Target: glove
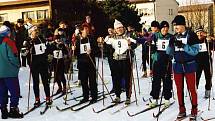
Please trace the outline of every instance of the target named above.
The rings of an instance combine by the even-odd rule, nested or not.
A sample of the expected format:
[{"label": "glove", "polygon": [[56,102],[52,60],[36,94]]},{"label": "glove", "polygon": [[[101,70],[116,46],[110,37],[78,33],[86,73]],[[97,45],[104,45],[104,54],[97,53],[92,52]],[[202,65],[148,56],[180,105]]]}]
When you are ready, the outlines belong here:
[{"label": "glove", "polygon": [[51,63],[53,59],[53,55],[49,54],[48,55],[48,62]]},{"label": "glove", "polygon": [[176,40],[175,42],[175,46],[177,46],[179,48],[183,48],[184,47],[184,43],[183,45],[182,41]]}]

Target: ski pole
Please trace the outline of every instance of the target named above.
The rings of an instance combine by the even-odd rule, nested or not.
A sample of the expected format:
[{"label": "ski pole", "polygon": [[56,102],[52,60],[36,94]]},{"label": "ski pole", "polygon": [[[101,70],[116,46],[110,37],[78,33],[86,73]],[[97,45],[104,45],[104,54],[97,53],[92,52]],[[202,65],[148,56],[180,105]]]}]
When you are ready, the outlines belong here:
[{"label": "ski pole", "polygon": [[137,63],[136,56],[135,52],[134,51],[134,56],[136,68],[136,71],[138,83],[139,94],[140,96],[140,83],[138,71]]},{"label": "ski pole", "polygon": [[[69,71],[68,85],[68,87],[71,93],[70,83],[71,77],[72,74],[72,81],[73,79],[73,71],[72,73],[73,69],[73,62],[72,58],[74,57],[74,50],[72,45],[72,53],[70,66]],[[64,99],[65,102],[64,103],[65,105],[69,105],[67,103],[68,94],[68,90],[66,88],[66,93]]]},{"label": "ski pole", "polygon": [[[208,60],[209,58],[209,66],[211,79],[210,80],[210,84],[212,84],[212,77],[213,73],[212,68],[211,58],[210,49],[210,45],[208,41],[207,44],[207,51],[209,56]],[[208,112],[210,110],[211,98],[210,100],[211,96],[211,92],[210,91],[209,97],[208,108]],[[205,74],[205,76],[206,76],[206,75]]]},{"label": "ski pole", "polygon": [[30,52],[30,63],[29,67],[30,71],[29,74],[29,78],[28,82],[29,80],[28,91],[28,104],[27,109],[29,112],[30,104],[30,89],[31,91],[30,86],[31,82],[31,78],[32,70],[31,72],[32,62],[32,54]]},{"label": "ski pole", "polygon": [[[104,47],[103,49],[103,43],[101,42],[105,39],[103,37],[99,37],[98,40],[99,41],[98,46],[100,47],[101,55],[101,60],[102,58],[101,62],[102,66],[101,64],[102,68],[101,72],[102,70],[101,74],[102,72],[102,78],[104,81],[104,72],[103,67],[104,61],[104,57],[103,53],[104,55],[103,51]],[[103,107],[105,105],[104,102],[105,95],[104,94],[104,85],[102,82],[102,89],[103,93],[102,91],[103,99]]]},{"label": "ski pole", "polygon": [[[113,102],[113,99],[104,81],[101,75],[98,70],[96,70],[98,75],[102,81],[102,82],[104,86],[107,91],[107,92]],[[96,66],[91,56],[89,55],[91,54],[87,54],[89,58],[95,69],[96,69]]]},{"label": "ski pole", "polygon": [[[136,105],[138,105],[137,101],[136,88],[133,74],[133,64],[131,54],[131,49],[130,45],[128,50],[130,62],[131,66],[130,64],[131,68],[130,66],[131,70],[131,76],[129,82],[132,83],[133,80],[133,82],[134,87],[135,99]],[[133,85],[131,85],[131,86],[132,86]]]},{"label": "ski pole", "polygon": [[56,65],[54,72],[54,80],[52,90],[52,91],[51,95],[52,93],[51,97],[55,96],[54,95],[54,91],[55,83],[57,79],[56,72],[57,74],[57,68],[58,70],[57,66],[58,68],[58,59],[56,59],[56,63],[55,67]]}]

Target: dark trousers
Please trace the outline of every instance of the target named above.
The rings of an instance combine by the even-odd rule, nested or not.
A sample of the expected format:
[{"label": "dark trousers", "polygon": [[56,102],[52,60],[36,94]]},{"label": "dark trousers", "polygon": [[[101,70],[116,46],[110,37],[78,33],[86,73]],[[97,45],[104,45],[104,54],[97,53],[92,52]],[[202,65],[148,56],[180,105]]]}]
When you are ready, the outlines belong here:
[{"label": "dark trousers", "polygon": [[131,68],[131,64],[129,60],[113,60],[113,64],[114,70],[113,76],[115,80],[114,79],[115,83],[115,93],[117,97],[120,97],[121,93],[121,87],[122,87],[121,82],[124,78],[125,81],[125,87],[126,93],[126,97],[129,98],[131,97],[132,85],[132,80],[133,76],[131,79],[131,72],[132,74]]},{"label": "dark trousers", "polygon": [[50,97],[50,89],[49,80],[48,69],[48,65],[39,65],[41,66],[37,65],[38,66],[34,65],[36,66],[32,66],[31,71],[32,71],[33,83],[33,88],[35,96],[35,98],[40,98],[39,89],[39,85],[40,81],[39,79],[39,75],[41,75],[42,82],[44,89],[46,97]]},{"label": "dark trousers", "polygon": [[62,89],[62,85],[63,83],[63,87],[66,88],[66,81],[64,73],[65,71],[65,67],[64,60],[63,59],[55,60],[57,59],[53,60],[54,62],[54,73],[55,77],[54,77],[56,82],[57,82],[59,89]]},{"label": "dark trousers", "polygon": [[30,54],[29,54],[25,56],[21,56],[22,61],[20,62],[22,62],[21,65],[22,66],[26,67],[26,62],[27,60],[27,64],[30,65]]},{"label": "dark trousers", "polygon": [[98,92],[96,78],[96,70],[91,62],[87,63],[88,62],[82,62],[84,63],[79,63],[79,71],[78,73],[80,81],[81,79],[81,84],[83,93],[83,97],[86,99],[90,98],[89,97],[89,91],[90,91],[92,99],[97,99]]},{"label": "dark trousers", "polygon": [[11,96],[10,99],[10,107],[17,107],[19,102],[20,91],[20,87],[18,77],[11,77],[9,78],[0,78],[0,108],[7,107],[8,101],[8,91],[9,91]]},{"label": "dark trousers", "polygon": [[[205,81],[206,79],[205,89],[207,90],[211,90],[212,84],[212,72],[211,74],[212,70],[212,65],[209,64],[209,61],[210,60],[207,60],[203,62],[198,62],[197,60],[197,65],[196,78],[196,82],[197,88],[198,88],[199,83],[202,72],[204,69]],[[212,58],[210,61],[211,62],[212,62]]]},{"label": "dark trousers", "polygon": [[166,100],[169,100],[172,96],[172,88],[171,71],[171,62],[168,63],[170,64],[165,63],[161,64],[162,63],[155,62],[153,68],[153,74],[152,89],[150,94],[153,98],[154,99],[158,99],[159,97],[160,92],[161,88],[161,80],[163,83],[163,95]]}]

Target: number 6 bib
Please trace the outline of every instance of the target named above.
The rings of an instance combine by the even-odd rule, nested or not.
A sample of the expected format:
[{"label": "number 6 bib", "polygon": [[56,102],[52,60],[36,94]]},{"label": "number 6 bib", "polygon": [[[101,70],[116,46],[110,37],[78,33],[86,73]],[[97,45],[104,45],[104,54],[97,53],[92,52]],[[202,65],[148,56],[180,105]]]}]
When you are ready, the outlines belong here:
[{"label": "number 6 bib", "polygon": [[158,39],[157,44],[157,50],[161,51],[165,51],[166,50],[169,43],[169,40],[164,40]]}]

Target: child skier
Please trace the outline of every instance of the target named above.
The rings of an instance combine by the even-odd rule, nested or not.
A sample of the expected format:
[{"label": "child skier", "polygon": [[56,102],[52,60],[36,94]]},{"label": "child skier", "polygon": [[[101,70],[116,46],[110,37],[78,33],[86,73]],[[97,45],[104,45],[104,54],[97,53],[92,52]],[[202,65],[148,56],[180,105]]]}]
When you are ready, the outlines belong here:
[{"label": "child skier", "polygon": [[152,48],[153,53],[152,56],[153,63],[152,64],[153,74],[152,89],[150,94],[153,98],[152,102],[148,103],[150,107],[154,107],[158,105],[158,100],[160,92],[161,86],[161,79],[163,83],[163,92],[161,96],[164,96],[165,102],[164,100],[165,106],[166,107],[168,107],[170,103],[169,100],[172,96],[172,91],[171,93],[172,88],[171,71],[171,60],[169,60],[169,55],[166,54],[166,50],[170,40],[170,39],[174,38],[172,37],[174,36],[168,33],[169,27],[169,26],[168,22],[164,21],[162,21],[160,25],[160,28],[161,32],[155,33],[154,36],[153,40],[155,44],[154,48]]},{"label": "child skier", "polygon": [[[48,69],[48,64],[46,48],[45,41],[46,43],[45,39],[44,39],[40,36],[39,35],[38,29],[34,29],[30,30],[30,44],[31,62],[30,69],[31,69],[33,80],[33,88],[35,96],[35,101],[34,106],[38,106],[40,105],[39,84],[40,80],[39,79],[39,75],[41,75],[42,82],[43,84],[46,97],[46,103],[47,105],[51,105],[52,103],[50,96],[50,90],[49,83],[48,78],[49,80]],[[32,27],[35,28],[37,27]]]}]

